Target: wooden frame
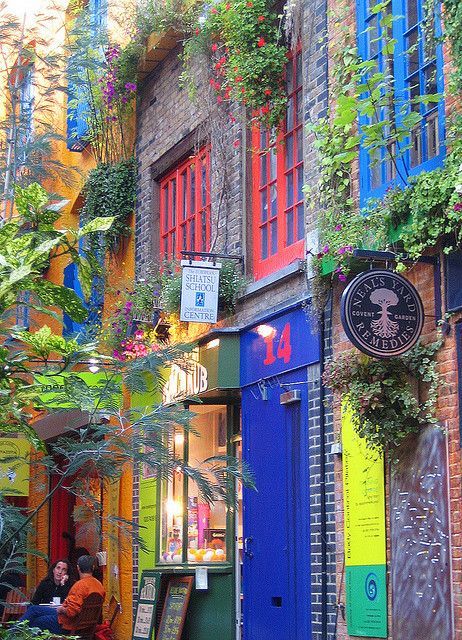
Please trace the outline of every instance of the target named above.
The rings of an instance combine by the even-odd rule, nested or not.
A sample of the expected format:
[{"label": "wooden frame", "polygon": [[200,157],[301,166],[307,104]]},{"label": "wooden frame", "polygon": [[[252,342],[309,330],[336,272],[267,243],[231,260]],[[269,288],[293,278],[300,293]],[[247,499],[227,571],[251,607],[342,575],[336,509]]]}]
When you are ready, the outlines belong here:
[{"label": "wooden frame", "polygon": [[[182,634],[193,583],[193,576],[170,576],[165,599],[161,619],[157,635],[157,640],[180,640]],[[180,593],[174,593],[173,589],[179,589]]]}]

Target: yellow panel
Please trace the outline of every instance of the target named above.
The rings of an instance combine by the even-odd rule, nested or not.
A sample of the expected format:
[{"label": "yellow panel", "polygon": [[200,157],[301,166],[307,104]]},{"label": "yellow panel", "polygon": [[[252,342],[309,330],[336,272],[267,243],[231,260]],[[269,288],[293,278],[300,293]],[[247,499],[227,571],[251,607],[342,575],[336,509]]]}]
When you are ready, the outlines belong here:
[{"label": "yellow panel", "polygon": [[386,560],[385,497],[383,456],[367,448],[365,439],[359,437],[353,427],[351,408],[344,400],[342,415],[343,484],[344,488],[344,514],[345,558],[346,566],[371,565],[385,564]]},{"label": "yellow panel", "polygon": [[[0,438],[0,490],[5,495],[20,495],[25,496],[29,495],[29,467],[30,445],[28,441],[23,438]],[[4,460],[8,458],[12,459],[4,462]]]}]

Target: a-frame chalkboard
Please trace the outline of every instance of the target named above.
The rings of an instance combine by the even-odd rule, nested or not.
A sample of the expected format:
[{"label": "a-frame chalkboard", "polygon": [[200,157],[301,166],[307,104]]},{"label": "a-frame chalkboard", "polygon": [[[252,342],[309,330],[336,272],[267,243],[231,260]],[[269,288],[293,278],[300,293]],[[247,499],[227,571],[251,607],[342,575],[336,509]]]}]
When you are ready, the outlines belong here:
[{"label": "a-frame chalkboard", "polygon": [[193,583],[193,576],[172,576],[169,580],[168,586],[163,608],[162,616],[156,640],[180,640],[184,624]]},{"label": "a-frame chalkboard", "polygon": [[153,635],[155,618],[156,607],[160,588],[160,579],[161,577],[159,573],[147,570],[142,572],[139,590],[138,600],[134,622],[132,640],[151,640]]}]

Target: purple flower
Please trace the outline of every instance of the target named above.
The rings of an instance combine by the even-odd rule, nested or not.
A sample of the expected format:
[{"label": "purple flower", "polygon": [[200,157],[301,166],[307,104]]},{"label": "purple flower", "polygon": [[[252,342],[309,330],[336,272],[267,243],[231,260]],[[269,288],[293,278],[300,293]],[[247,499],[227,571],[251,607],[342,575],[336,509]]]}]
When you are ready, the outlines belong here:
[{"label": "purple flower", "polygon": [[462,211],[462,203],[460,202],[459,202],[455,204],[453,208],[455,212],[457,212]]},{"label": "purple flower", "polygon": [[346,278],[345,274],[341,273],[339,273],[338,276],[339,281],[343,281],[342,282],[346,281],[347,278]]},{"label": "purple flower", "polygon": [[343,227],[343,225],[341,224],[337,224],[334,229],[336,231],[340,231]]},{"label": "purple flower", "polygon": [[125,89],[130,92],[132,92],[136,91],[137,87],[136,83],[131,82],[127,82],[125,85]]},{"label": "purple flower", "polygon": [[350,253],[354,250],[353,249],[351,245],[346,245],[344,246],[339,248],[337,251],[338,254],[342,255],[346,253]]},{"label": "purple flower", "polygon": [[323,255],[324,254],[327,254],[329,251],[329,245],[325,245],[322,250]]}]

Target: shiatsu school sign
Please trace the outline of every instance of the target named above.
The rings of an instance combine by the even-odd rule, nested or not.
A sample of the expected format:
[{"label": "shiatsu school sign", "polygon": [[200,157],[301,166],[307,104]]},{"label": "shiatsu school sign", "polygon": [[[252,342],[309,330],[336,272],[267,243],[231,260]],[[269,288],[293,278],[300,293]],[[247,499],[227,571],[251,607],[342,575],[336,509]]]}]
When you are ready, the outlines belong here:
[{"label": "shiatsu school sign", "polygon": [[343,326],[349,338],[357,348],[369,355],[381,358],[388,358],[401,355],[413,347],[421,334],[424,318],[423,306],[419,295],[411,283],[398,274],[384,270],[370,270],[359,275],[348,285],[343,294],[341,304],[341,317]]},{"label": "shiatsu school sign", "polygon": [[217,318],[219,283],[219,276],[221,264],[215,264],[202,261],[182,261],[182,283],[181,298],[180,321],[204,323],[217,323]]}]

